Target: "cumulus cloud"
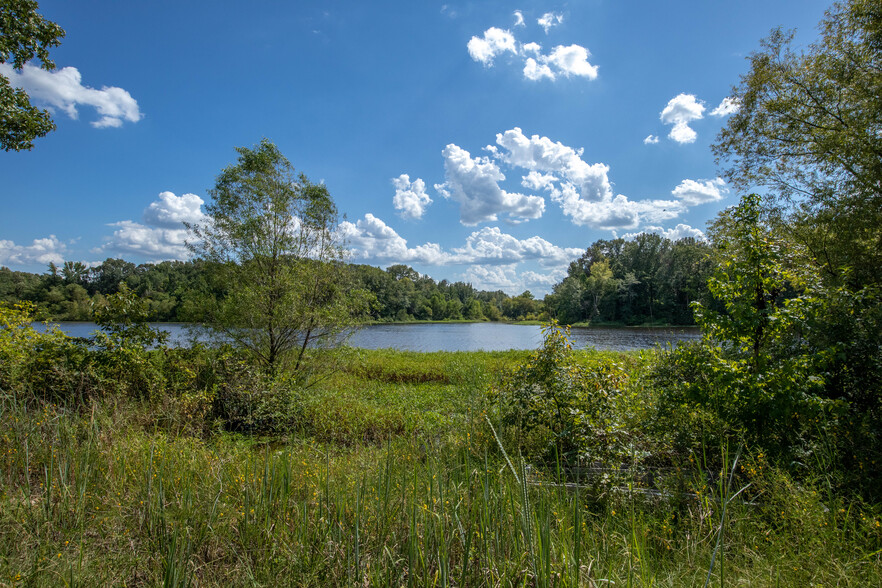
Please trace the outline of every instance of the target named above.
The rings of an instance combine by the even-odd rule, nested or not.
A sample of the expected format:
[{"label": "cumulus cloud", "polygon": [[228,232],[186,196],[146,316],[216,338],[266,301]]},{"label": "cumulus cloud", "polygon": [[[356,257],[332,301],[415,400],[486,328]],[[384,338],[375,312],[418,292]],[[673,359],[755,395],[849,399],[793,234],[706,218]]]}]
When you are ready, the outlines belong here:
[{"label": "cumulus cloud", "polygon": [[146,226],[129,220],[125,220],[109,225],[116,228],[111,238],[100,250],[105,251],[114,251],[146,256],[152,260],[186,259],[190,256],[185,244],[188,234],[187,229],[167,229]]},{"label": "cumulus cloud", "polygon": [[528,138],[519,127],[514,128],[496,135],[496,143],[505,150],[501,154],[494,148],[490,148],[492,152],[497,153],[502,160],[511,165],[524,168],[532,171],[545,172],[556,174],[578,187],[583,197],[588,200],[597,201],[611,197],[612,189],[608,176],[609,167],[602,163],[589,164],[581,159],[582,152],[545,137],[534,135]]},{"label": "cumulus cloud", "polygon": [[510,234],[504,233],[497,227],[486,227],[471,234],[463,247],[454,249],[454,260],[459,263],[480,264],[509,264],[523,261],[536,260],[540,265],[553,267],[565,264],[582,253],[580,248],[564,248],[557,246],[538,236],[520,240]]},{"label": "cumulus cloud", "polygon": [[503,30],[496,27],[491,27],[485,31],[482,38],[475,36],[471,38],[467,45],[470,56],[476,61],[480,62],[486,66],[492,66],[494,58],[501,54],[506,52],[517,53],[517,47],[514,36],[507,30]]},{"label": "cumulus cloud", "polygon": [[[560,76],[569,77],[583,77],[593,80],[597,78],[599,68],[588,61],[590,53],[585,47],[576,44],[555,46],[549,54],[543,54],[541,44],[534,42],[529,42],[519,45],[511,32],[492,26],[484,32],[483,37],[473,36],[467,45],[470,56],[476,61],[490,67],[497,56],[509,52],[523,59],[523,74],[525,78],[534,81],[546,79],[554,81]],[[548,13],[542,17],[547,20],[547,28],[562,21],[562,16]],[[521,11],[516,11],[516,26],[522,26],[523,18]]]},{"label": "cumulus cloud", "polygon": [[116,228],[110,238],[95,252],[118,252],[145,256],[152,260],[185,259],[189,257],[190,253],[185,244],[190,233],[183,224],[202,222],[205,218],[201,210],[203,200],[194,194],[186,194],[178,196],[171,192],[166,191],[160,193],[157,200],[151,203],[143,212],[142,218],[143,224],[130,220],[121,221],[108,225]]},{"label": "cumulus cloud", "polygon": [[510,265],[496,266],[475,265],[470,267],[462,274],[462,278],[478,289],[490,291],[502,290],[510,295],[517,295],[527,290],[531,290],[534,294],[546,292],[556,283],[566,276],[565,268],[559,268],[542,272],[537,272],[530,270],[523,271],[515,264]]},{"label": "cumulus cloud", "polygon": [[482,222],[497,221],[500,214],[506,214],[511,221],[540,218],[544,212],[545,202],[542,197],[507,192],[498,185],[506,178],[496,163],[485,157],[472,158],[469,152],[453,144],[448,144],[443,151],[446,182],[442,184],[435,184],[435,189],[444,197],[458,202],[460,206],[460,219],[463,225],[475,225]]},{"label": "cumulus cloud", "polygon": [[522,12],[519,10],[515,10],[513,14],[515,18],[515,21],[514,26],[518,26],[522,27],[526,26],[524,18]]},{"label": "cumulus cloud", "polygon": [[659,141],[659,137],[651,134],[650,133],[643,141],[644,144],[657,144]]},{"label": "cumulus cloud", "polygon": [[339,233],[345,242],[353,258],[370,261],[377,261],[395,263],[423,263],[431,265],[444,265],[450,262],[451,256],[442,250],[439,244],[429,243],[412,248],[408,247],[407,241],[383,221],[369,213],[355,223],[344,221],[339,225]]},{"label": "cumulus cloud", "polygon": [[536,82],[545,78],[553,81],[560,75],[567,77],[575,76],[586,77],[592,80],[597,78],[598,68],[587,61],[591,53],[585,48],[575,44],[568,46],[556,46],[549,55],[541,55],[541,46],[531,43],[522,47],[522,52],[525,56],[528,52],[536,57],[526,57],[523,73],[526,78]]},{"label": "cumulus cloud", "polygon": [[520,240],[496,227],[486,227],[471,233],[463,246],[445,250],[435,243],[427,243],[411,247],[407,241],[381,219],[369,213],[356,222],[344,221],[340,226],[340,234],[353,258],[365,261],[388,263],[421,263],[431,265],[478,265],[492,266],[507,265],[533,261],[544,267],[554,268],[563,266],[582,253],[582,249],[560,247],[538,236]]},{"label": "cumulus cloud", "polygon": [[574,44],[567,46],[556,46],[552,51],[550,55],[542,57],[543,61],[553,67],[560,73],[566,76],[582,76],[592,80],[596,79],[598,70],[597,66],[592,65],[587,61],[590,53],[587,49],[579,45]]},{"label": "cumulus cloud", "polygon": [[143,221],[151,226],[178,229],[186,222],[191,224],[201,222],[204,217],[201,208],[204,201],[198,196],[189,192],[179,197],[167,190],[158,194],[158,200],[151,203],[143,213]]},{"label": "cumulus cloud", "polygon": [[551,199],[560,205],[562,212],[571,218],[573,223],[581,226],[585,225],[603,229],[628,228],[636,228],[643,222],[658,222],[675,218],[685,210],[683,204],[677,201],[659,200],[649,200],[633,201],[621,194],[598,201],[588,201],[582,198],[574,185],[564,182],[559,189],[554,189],[551,194]]},{"label": "cumulus cloud", "polygon": [[618,228],[636,228],[641,222],[658,222],[678,216],[684,209],[683,202],[672,200],[653,200],[633,201],[622,195],[615,195],[608,176],[609,166],[602,163],[589,164],[582,159],[583,151],[535,134],[528,138],[519,127],[497,134],[496,142],[499,147],[489,146],[487,150],[509,165],[524,168],[531,172],[521,180],[524,186],[536,190],[540,189],[550,192],[550,197],[575,224],[607,229]]},{"label": "cumulus cloud", "polygon": [[395,194],[393,198],[393,204],[402,218],[414,220],[419,219],[423,216],[427,207],[433,202],[430,197],[426,192],[426,187],[425,183],[422,179],[418,178],[411,182],[408,174],[402,174],[397,178],[391,179],[395,189]]},{"label": "cumulus cloud", "polygon": [[703,118],[704,106],[694,95],[682,93],[671,99],[660,114],[660,118],[663,123],[673,125],[668,137],[679,143],[693,143],[698,135],[689,125],[691,121]]},{"label": "cumulus cloud", "polygon": [[537,22],[543,29],[547,35],[551,28],[560,24],[563,22],[563,15],[550,12],[543,14],[538,20],[537,18]]},{"label": "cumulus cloud", "polygon": [[54,234],[44,238],[34,239],[30,245],[16,245],[13,241],[0,239],[0,266],[14,266],[47,265],[52,262],[60,266],[64,261],[64,257],[67,247]]},{"label": "cumulus cloud", "polygon": [[672,192],[671,194],[688,206],[692,206],[721,200],[728,191],[725,187],[725,181],[718,177],[711,180],[698,180],[684,179]]},{"label": "cumulus cloud", "polygon": [[666,229],[656,226],[647,226],[641,231],[637,233],[629,233],[624,235],[624,239],[631,239],[642,233],[655,233],[672,241],[675,241],[684,238],[691,237],[697,240],[704,240],[705,236],[702,231],[689,225],[681,223],[670,229]]},{"label": "cumulus cloud", "polygon": [[95,108],[100,118],[90,123],[96,128],[121,127],[124,121],[137,122],[143,117],[136,101],[127,91],[121,88],[104,86],[99,90],[83,85],[81,73],[74,67],[67,67],[54,71],[47,71],[25,63],[20,74],[7,64],[0,64],[0,73],[9,79],[12,86],[25,90],[35,101],[44,103],[51,108],[61,109],[72,119],[78,119],[78,106],[90,106]]},{"label": "cumulus cloud", "polygon": [[533,81],[538,81],[544,78],[554,80],[556,76],[549,66],[546,64],[541,64],[531,57],[526,59],[523,72],[524,77]]},{"label": "cumulus cloud", "polygon": [[521,184],[525,187],[535,191],[544,190],[549,191],[554,188],[554,183],[558,181],[557,177],[551,174],[543,174],[534,170],[523,176]]},{"label": "cumulus cloud", "polygon": [[740,103],[736,98],[726,97],[721,102],[715,109],[710,112],[711,116],[720,117],[727,116],[735,113],[740,110]]}]

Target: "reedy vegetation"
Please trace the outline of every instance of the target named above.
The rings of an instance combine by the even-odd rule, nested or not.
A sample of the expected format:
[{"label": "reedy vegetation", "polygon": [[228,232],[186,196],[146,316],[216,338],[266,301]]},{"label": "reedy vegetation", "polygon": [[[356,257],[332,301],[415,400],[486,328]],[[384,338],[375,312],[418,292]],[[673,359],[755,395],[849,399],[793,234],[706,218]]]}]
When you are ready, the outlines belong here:
[{"label": "reedy vegetation", "polygon": [[[237,363],[234,350],[139,348],[122,371],[98,360],[114,352],[80,345],[58,333],[38,334],[24,326],[25,314],[4,308],[0,386],[0,552],[0,580],[11,585],[208,585],[547,586],[680,586],[722,581],[766,585],[875,585],[882,579],[880,513],[878,508],[827,490],[819,467],[795,478],[757,449],[747,449],[738,461],[698,442],[692,454],[662,456],[670,470],[657,495],[640,491],[647,479],[634,471],[667,442],[656,424],[658,392],[646,383],[656,352],[632,354],[569,351],[561,332],[550,328],[545,348],[533,353],[417,353],[341,350],[343,369],[302,395],[292,386],[259,387],[266,378]],[[507,404],[486,390],[492,385],[503,395],[518,394],[511,377],[574,393],[597,393],[595,382],[607,382],[605,420],[585,420],[590,427],[613,427],[620,448],[604,462],[615,467],[573,489],[563,459],[549,458],[562,430],[543,438],[540,426],[533,429],[531,442],[523,443],[525,429],[506,423]],[[251,405],[251,413],[223,414],[233,389]],[[565,375],[589,375],[588,387]],[[720,536],[722,504],[727,504],[724,535]],[[748,482],[752,486],[733,501],[727,499]],[[547,465],[527,470],[526,459]]]}]

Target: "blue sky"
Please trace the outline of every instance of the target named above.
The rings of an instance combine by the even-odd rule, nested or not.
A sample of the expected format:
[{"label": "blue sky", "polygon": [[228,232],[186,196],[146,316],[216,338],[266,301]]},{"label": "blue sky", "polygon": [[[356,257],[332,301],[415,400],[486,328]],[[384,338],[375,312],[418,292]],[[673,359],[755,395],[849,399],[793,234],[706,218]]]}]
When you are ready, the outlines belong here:
[{"label": "blue sky", "polygon": [[469,281],[478,288],[543,294],[562,277],[568,264],[595,240],[653,230],[672,237],[701,234],[710,219],[739,198],[719,177],[709,146],[734,106],[725,99],[747,67],[746,57],[775,26],[798,29],[797,43],[811,43],[828,2],[810,0],[509,2],[219,1],[145,2],[42,0],[40,12],[66,29],[66,38],[52,54],[58,70],[49,72],[0,70],[54,112],[57,129],[28,152],[0,152],[0,266],[43,273],[50,261],[77,260],[93,263],[114,256],[137,262],[185,258],[183,221],[198,220],[217,173],[236,160],[235,146],[252,146],[267,136],[310,180],[325,182],[345,218],[341,227],[354,261],[382,266],[403,262],[434,278]]}]

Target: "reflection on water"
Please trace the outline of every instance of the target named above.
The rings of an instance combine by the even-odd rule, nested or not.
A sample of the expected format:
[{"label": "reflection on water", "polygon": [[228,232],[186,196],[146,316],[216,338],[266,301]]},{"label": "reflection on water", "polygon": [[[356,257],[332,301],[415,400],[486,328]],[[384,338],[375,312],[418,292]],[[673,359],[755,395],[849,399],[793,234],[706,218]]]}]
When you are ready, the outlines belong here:
[{"label": "reflection on water", "polygon": [[[514,325],[502,323],[452,323],[418,324],[370,325],[359,330],[348,339],[351,346],[372,349],[390,348],[413,351],[467,351],[482,350],[493,351],[515,349],[536,349],[542,344],[541,327],[533,325]],[[656,345],[676,344],[677,340],[697,340],[700,336],[697,328],[631,328],[580,327],[570,329],[575,348],[593,347],[602,350],[630,350],[650,348]],[[170,333],[170,343],[174,345],[186,345],[192,338],[188,325],[180,323],[157,323],[152,326]],[[70,335],[78,337],[89,337],[98,327],[93,323],[73,323],[63,322],[58,326]]]}]

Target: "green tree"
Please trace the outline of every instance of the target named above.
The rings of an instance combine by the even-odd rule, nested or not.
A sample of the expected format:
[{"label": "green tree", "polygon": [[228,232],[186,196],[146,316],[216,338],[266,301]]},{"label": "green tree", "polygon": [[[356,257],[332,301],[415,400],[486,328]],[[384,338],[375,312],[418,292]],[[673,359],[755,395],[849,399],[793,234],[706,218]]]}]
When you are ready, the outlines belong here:
[{"label": "green tree", "polygon": [[[45,19],[37,13],[38,3],[34,0],[0,0],[0,63],[10,63],[13,69],[21,70],[28,61],[36,57],[40,62],[43,69],[52,70],[55,66],[49,55],[49,49],[58,46],[65,32],[59,25]],[[31,149],[35,138],[44,136],[56,128],[48,111],[39,109],[31,105],[29,97],[23,90],[13,88],[6,77],[0,73],[0,146],[6,151]]]},{"label": "green tree", "polygon": [[712,148],[728,182],[745,192],[762,186],[781,215],[780,230],[787,230],[794,239],[804,244],[813,262],[822,268],[827,277],[856,286],[868,283],[882,284],[882,207],[882,12],[878,0],[851,0],[834,4],[820,24],[820,38],[801,53],[791,49],[792,33],[778,29],[762,42],[762,49],[750,56],[750,69],[733,92],[741,109],[731,117]]},{"label": "green tree", "polygon": [[218,297],[207,315],[206,323],[249,351],[271,375],[287,364],[297,373],[302,369],[308,347],[335,343],[338,336],[358,319],[365,310],[360,290],[349,288],[342,266],[343,251],[336,238],[337,210],[326,186],[311,183],[304,174],[298,173],[273,143],[264,138],[255,148],[238,147],[238,162],[222,170],[210,195],[213,201],[206,206],[207,222],[188,226],[196,237],[190,246],[197,255],[217,263],[218,278],[227,288],[225,295]]}]

